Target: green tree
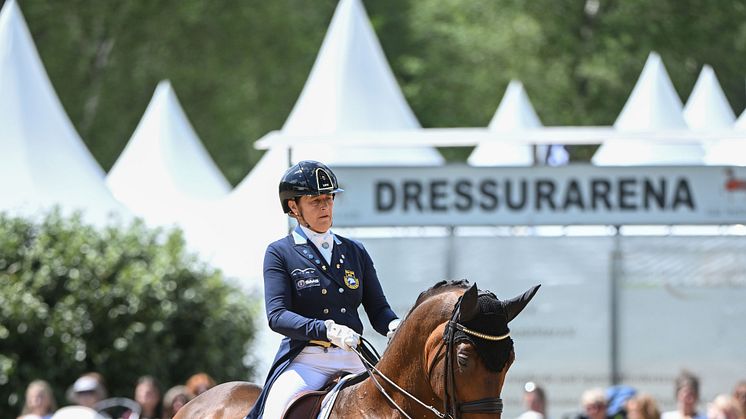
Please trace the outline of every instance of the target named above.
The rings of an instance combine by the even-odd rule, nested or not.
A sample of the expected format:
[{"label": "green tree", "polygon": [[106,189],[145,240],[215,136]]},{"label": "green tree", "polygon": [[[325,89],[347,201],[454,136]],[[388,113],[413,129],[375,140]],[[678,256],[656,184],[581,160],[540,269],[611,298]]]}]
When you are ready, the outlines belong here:
[{"label": "green tree", "polygon": [[0,214],[0,385],[0,417],[15,417],[18,413],[26,384],[39,377],[50,382],[56,391],[57,400],[65,405],[64,392],[81,373],[96,370],[105,376],[110,394],[131,397],[137,377],[144,374],[154,375],[166,386],[182,383],[194,372],[206,371],[219,381],[247,379],[252,370],[243,360],[255,332],[253,322],[257,306],[251,298],[225,282],[219,273],[204,266],[186,252],[179,232],[150,231],[138,222],[127,228],[107,227],[101,231],[83,224],[78,217],[65,218],[54,212],[39,223]]},{"label": "green tree", "polygon": [[[682,99],[686,99],[704,63],[712,65],[734,110],[739,114],[746,104],[743,69],[746,65],[746,0],[707,2],[692,0],[375,0],[364,0],[366,9],[404,94],[424,127],[485,126],[496,109],[510,79],[521,79],[544,125],[607,125],[613,123],[630,93],[650,51],[659,52]],[[159,80],[170,78],[189,118],[219,167],[234,185],[242,179],[261,156],[252,143],[271,130],[280,129],[304,85],[334,11],[336,0],[214,1],[192,0],[165,0],[159,1],[19,0],[47,70],[70,117],[98,161],[109,170],[133,132]],[[469,148],[442,150],[448,159],[462,162],[470,152]],[[587,160],[596,147],[583,145],[572,150],[576,160]]]}]

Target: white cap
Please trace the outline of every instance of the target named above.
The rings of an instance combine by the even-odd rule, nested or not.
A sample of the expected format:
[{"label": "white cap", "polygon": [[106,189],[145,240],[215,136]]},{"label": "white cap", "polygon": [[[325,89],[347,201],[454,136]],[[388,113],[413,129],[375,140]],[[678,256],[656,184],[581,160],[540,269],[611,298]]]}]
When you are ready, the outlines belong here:
[{"label": "white cap", "polygon": [[98,390],[99,386],[99,382],[95,378],[88,376],[83,376],[78,378],[73,385],[73,391],[77,393],[81,392],[94,391]]},{"label": "white cap", "polygon": [[64,407],[56,411],[52,417],[52,419],[102,419],[105,418],[94,410],[86,407],[80,406],[67,406],[69,407]]}]

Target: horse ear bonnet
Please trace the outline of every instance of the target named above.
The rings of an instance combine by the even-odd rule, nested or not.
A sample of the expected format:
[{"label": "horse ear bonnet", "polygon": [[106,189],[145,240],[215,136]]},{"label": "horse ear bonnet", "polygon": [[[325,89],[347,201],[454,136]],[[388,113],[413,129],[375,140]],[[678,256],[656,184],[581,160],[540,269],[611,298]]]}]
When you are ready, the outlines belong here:
[{"label": "horse ear bonnet", "polygon": [[[465,309],[466,312],[472,312],[476,315],[469,319],[465,319],[466,316],[460,316],[460,323],[467,328],[480,333],[495,336],[501,336],[509,333],[508,322],[508,315],[502,303],[495,295],[488,291],[480,291],[477,297],[473,307],[460,307],[459,310]],[[510,337],[499,341],[488,340],[471,335],[459,330],[455,330],[454,341],[457,342],[466,340],[472,343],[488,369],[497,372],[503,369],[510,353],[513,348],[513,342]],[[468,303],[467,292],[462,300],[461,304]]]},{"label": "horse ear bonnet", "polygon": [[[508,325],[525,307],[538,291],[539,285],[533,287],[521,295],[509,300],[501,301],[492,293],[488,291],[477,291],[475,283],[462,297],[458,304],[458,319],[461,324],[469,329],[484,334],[494,336],[502,336],[510,332]],[[513,342],[510,337],[497,341],[484,339],[455,329],[454,342],[465,340],[471,342],[484,361],[487,368],[496,372],[501,371],[504,367],[510,353],[513,349]]]}]

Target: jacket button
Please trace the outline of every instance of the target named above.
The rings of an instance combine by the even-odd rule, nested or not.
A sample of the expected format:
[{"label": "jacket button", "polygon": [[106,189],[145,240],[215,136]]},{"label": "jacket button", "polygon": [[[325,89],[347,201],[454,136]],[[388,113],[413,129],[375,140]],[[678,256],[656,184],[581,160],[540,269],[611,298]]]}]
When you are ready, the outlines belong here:
[{"label": "jacket button", "polygon": [[323,313],[326,314],[330,313],[329,312],[329,310],[330,309],[327,308],[323,309]]},{"label": "jacket button", "polygon": [[344,290],[341,286],[338,290],[339,293],[343,293],[344,291]]},{"label": "jacket button", "polygon": [[322,289],[321,292],[323,295],[327,294],[327,289]]},{"label": "jacket button", "polygon": [[341,308],[340,311],[342,313],[346,313],[346,308]]}]

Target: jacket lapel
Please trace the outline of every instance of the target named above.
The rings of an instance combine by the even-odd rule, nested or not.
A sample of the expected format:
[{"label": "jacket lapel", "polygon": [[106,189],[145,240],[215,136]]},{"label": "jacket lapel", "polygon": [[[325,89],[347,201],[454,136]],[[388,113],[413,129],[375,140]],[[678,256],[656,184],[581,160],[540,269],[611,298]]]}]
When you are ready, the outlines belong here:
[{"label": "jacket lapel", "polygon": [[[294,248],[302,258],[307,259],[316,266],[318,271],[332,280],[339,285],[343,285],[342,276],[334,274],[334,263],[330,267],[317,249],[307,237],[300,227],[296,226],[292,233],[292,237],[294,244]],[[335,262],[335,255],[338,242],[335,242],[334,250],[332,256],[332,262]]]}]

